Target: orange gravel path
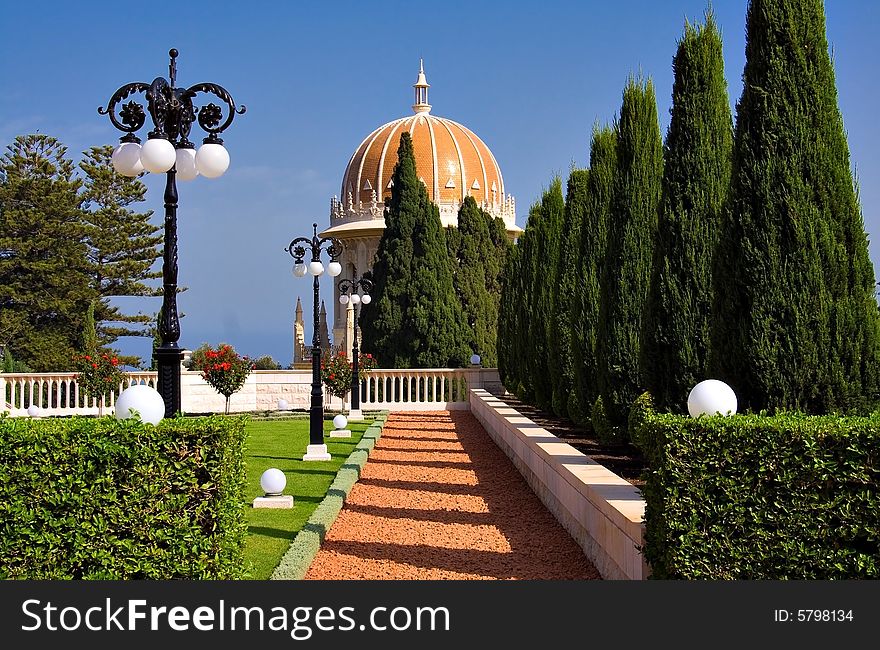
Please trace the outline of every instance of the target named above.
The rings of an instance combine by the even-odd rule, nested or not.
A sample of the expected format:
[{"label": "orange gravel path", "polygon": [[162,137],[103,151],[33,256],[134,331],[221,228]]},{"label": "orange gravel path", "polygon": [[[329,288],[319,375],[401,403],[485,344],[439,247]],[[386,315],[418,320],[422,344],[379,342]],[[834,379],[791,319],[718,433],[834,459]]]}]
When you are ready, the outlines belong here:
[{"label": "orange gravel path", "polygon": [[469,411],[392,413],[358,480],[304,578],[309,579],[601,579],[598,573],[577,544],[537,498],[513,465]]}]

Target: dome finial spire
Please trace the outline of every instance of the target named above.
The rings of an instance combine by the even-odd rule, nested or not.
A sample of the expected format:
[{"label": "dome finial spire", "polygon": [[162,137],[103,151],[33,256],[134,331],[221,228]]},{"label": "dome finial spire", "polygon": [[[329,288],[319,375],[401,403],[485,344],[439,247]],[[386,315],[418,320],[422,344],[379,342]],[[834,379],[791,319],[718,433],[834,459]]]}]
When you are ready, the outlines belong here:
[{"label": "dome finial spire", "polygon": [[428,102],[428,89],[430,86],[427,82],[424,72],[423,59],[420,57],[420,68],[416,83],[412,86],[415,90],[415,102],[412,108],[417,113],[426,113],[430,112],[431,106]]}]

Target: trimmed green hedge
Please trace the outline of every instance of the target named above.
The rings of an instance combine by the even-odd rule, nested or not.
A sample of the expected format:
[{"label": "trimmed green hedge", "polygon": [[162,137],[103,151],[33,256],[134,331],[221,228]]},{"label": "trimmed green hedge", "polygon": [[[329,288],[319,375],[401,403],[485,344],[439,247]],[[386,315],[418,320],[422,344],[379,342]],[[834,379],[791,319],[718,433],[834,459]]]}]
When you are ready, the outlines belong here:
[{"label": "trimmed green hedge", "polygon": [[243,511],[245,476],[243,458],[246,416],[165,419],[156,427],[129,419],[75,417],[60,419],[0,418],[0,579],[232,579],[243,577],[243,549],[247,529]]},{"label": "trimmed green hedge", "polygon": [[388,412],[381,412],[366,430],[361,439],[339,470],[325,497],[321,502],[295,537],[270,578],[274,580],[299,580],[303,578],[319,550],[327,532],[335,521],[344,504],[345,500],[358,479],[371,451],[380,437],[388,416]]},{"label": "trimmed green hedge", "polygon": [[845,579],[880,578],[880,414],[867,418],[781,414],[772,416],[744,415],[691,418],[646,412],[644,402],[632,420],[638,423],[637,438],[649,464],[643,494],[646,501],[646,537],[643,552],[652,568],[652,577],[663,579]]}]

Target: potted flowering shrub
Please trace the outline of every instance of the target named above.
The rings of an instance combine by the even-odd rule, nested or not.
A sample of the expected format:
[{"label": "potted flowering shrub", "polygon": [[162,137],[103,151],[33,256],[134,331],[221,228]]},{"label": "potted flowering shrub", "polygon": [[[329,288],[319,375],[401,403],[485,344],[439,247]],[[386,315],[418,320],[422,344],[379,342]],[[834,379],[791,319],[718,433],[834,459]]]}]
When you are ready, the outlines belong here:
[{"label": "potted flowering shrub", "polygon": [[98,405],[99,415],[103,415],[103,406],[109,401],[111,394],[118,392],[124,377],[123,373],[119,366],[119,359],[110,352],[99,351],[91,354],[78,354],[74,356],[74,366],[77,374],[75,378],[81,392],[85,395],[95,399]]},{"label": "potted flowering shrub", "polygon": [[199,370],[203,379],[219,393],[226,398],[225,413],[229,414],[230,397],[243,386],[254,365],[247,356],[240,356],[229,344],[221,344],[215,349],[209,345],[200,346],[192,355],[192,368]]}]

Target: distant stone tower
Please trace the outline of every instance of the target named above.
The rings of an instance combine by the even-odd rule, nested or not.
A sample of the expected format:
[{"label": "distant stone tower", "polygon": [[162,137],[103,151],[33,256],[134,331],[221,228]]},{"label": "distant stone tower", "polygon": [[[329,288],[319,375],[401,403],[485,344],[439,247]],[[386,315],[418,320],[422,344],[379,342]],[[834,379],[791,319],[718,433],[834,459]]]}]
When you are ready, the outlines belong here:
[{"label": "distant stone tower", "polygon": [[298,296],[295,311],[295,320],[293,326],[293,367],[306,361],[305,356],[305,337],[302,304]]},{"label": "distant stone tower", "polygon": [[328,329],[327,314],[323,300],[322,299],[320,311],[320,342],[322,349],[322,354],[329,353],[331,347]]}]

